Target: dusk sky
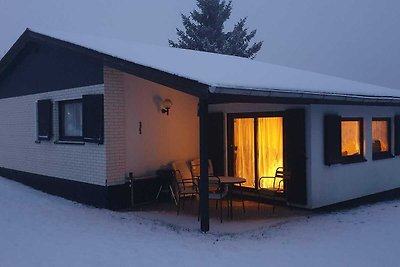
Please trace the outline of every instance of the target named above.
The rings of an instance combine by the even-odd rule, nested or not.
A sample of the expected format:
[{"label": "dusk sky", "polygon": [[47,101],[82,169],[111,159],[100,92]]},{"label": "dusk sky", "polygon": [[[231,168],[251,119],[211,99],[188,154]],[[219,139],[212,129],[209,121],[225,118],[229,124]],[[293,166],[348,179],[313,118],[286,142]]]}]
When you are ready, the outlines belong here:
[{"label": "dusk sky", "polygon": [[[257,40],[264,40],[264,45],[256,60],[298,68],[400,89],[400,30],[400,1],[395,0],[233,0],[233,14],[226,28],[230,30],[233,22],[248,15],[248,25],[250,29],[258,28]],[[27,26],[37,31],[72,32],[166,46],[168,38],[176,39],[175,27],[181,28],[180,12],[186,14],[195,7],[195,0],[150,0],[144,1],[132,0],[110,1],[102,0],[92,1],[58,0],[60,1],[46,0],[31,1],[23,0],[0,0],[0,55],[4,54]]]}]

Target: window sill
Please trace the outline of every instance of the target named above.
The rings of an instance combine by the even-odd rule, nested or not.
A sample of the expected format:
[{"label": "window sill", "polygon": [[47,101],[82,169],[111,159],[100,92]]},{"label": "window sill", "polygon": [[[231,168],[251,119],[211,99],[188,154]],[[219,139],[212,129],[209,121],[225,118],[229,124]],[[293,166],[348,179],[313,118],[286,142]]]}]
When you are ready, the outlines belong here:
[{"label": "window sill", "polygon": [[395,156],[388,152],[384,153],[377,153],[373,154],[372,159],[375,160],[380,160],[385,159],[394,158]]},{"label": "window sill", "polygon": [[54,144],[69,145],[85,145],[85,142],[81,141],[66,141],[58,140],[54,142]]},{"label": "window sill", "polygon": [[46,142],[51,140],[51,138],[47,137],[38,137],[35,141],[36,144],[40,144],[43,140],[44,141]]},{"label": "window sill", "polygon": [[341,164],[347,164],[360,163],[368,161],[363,157],[365,156],[358,155],[356,156],[352,156],[342,157],[341,160]]}]

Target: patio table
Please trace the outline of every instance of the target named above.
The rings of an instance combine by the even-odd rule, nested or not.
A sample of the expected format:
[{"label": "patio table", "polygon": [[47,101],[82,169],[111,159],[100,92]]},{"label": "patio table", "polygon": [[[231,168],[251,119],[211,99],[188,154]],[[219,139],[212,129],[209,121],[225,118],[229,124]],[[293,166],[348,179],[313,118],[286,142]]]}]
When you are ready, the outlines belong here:
[{"label": "patio table", "polygon": [[[245,212],[245,208],[244,201],[243,197],[242,184],[246,182],[246,179],[240,177],[228,176],[219,176],[215,177],[209,177],[209,180],[212,180],[217,181],[219,177],[219,182],[224,185],[228,186],[228,191],[229,189],[229,187],[233,185],[238,184],[240,188],[240,192],[243,210],[244,214]],[[233,218],[233,209],[232,198],[231,196],[229,203],[229,209],[231,218]]]},{"label": "patio table", "polygon": [[[232,185],[236,184],[240,184],[240,185],[246,182],[247,181],[243,178],[230,176],[218,176],[219,179],[222,184]],[[216,180],[218,178],[214,177],[210,177],[209,180],[214,179]]]}]

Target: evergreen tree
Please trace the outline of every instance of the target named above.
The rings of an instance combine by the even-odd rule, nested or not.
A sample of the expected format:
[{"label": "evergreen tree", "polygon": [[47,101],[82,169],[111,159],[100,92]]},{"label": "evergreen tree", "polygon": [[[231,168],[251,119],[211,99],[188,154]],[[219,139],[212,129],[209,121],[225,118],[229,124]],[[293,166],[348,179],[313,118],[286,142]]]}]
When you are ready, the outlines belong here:
[{"label": "evergreen tree", "polygon": [[181,14],[184,30],[177,29],[178,41],[176,42],[169,40],[169,45],[173,47],[210,52],[244,57],[253,59],[262,46],[263,42],[250,43],[256,34],[256,30],[249,32],[245,25],[247,18],[240,19],[235,25],[233,30],[229,32],[224,32],[224,24],[230,17],[232,9],[232,1],[227,2],[224,0],[197,0],[197,6],[199,10],[193,10],[189,16]]}]

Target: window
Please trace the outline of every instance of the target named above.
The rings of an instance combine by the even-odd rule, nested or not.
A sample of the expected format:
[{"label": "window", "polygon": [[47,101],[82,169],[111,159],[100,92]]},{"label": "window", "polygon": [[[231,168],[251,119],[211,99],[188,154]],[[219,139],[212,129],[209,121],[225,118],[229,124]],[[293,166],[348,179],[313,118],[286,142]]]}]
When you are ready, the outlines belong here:
[{"label": "window", "polygon": [[391,134],[390,136],[391,128],[391,122],[390,118],[374,118],[372,121],[372,143],[373,159],[378,159],[391,157]]},{"label": "window", "polygon": [[334,114],[327,114],[324,118],[324,149],[325,165],[330,166],[334,164],[343,164],[361,162],[365,162],[364,153],[364,133],[363,118],[342,118],[341,116]]},{"label": "window", "polygon": [[363,139],[362,132],[363,134],[362,123],[362,119],[342,119],[341,124],[341,153],[342,157],[360,157],[363,153],[362,149],[363,145]]},{"label": "window", "polygon": [[100,94],[93,94],[89,95],[83,95],[81,99],[63,101],[59,102],[59,142],[57,140],[56,143],[67,144],[72,140],[71,144],[79,144],[92,143],[103,144],[104,140],[104,97]]},{"label": "window", "polygon": [[60,139],[62,141],[83,141],[82,122],[82,100],[70,100],[68,101],[63,101],[59,103],[59,117],[60,125],[59,123]]}]

